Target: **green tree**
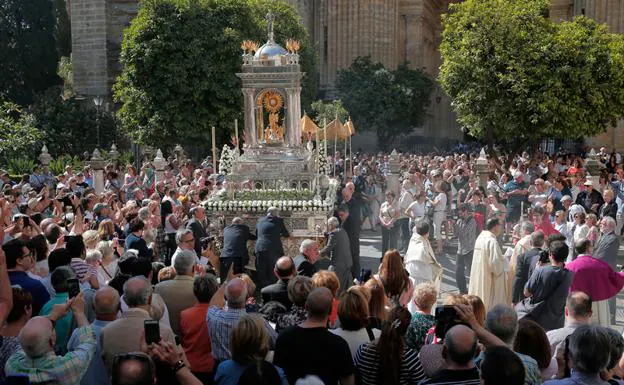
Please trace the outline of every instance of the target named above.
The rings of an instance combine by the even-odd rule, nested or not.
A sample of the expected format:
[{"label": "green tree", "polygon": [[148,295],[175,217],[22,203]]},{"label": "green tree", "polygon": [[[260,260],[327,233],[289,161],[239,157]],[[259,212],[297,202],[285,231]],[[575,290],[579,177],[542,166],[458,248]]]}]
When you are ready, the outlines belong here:
[{"label": "green tree", "polygon": [[13,101],[21,105],[31,104],[35,92],[42,91],[55,84],[59,84],[60,80],[56,74],[58,55],[56,51],[54,5],[51,0],[2,0],[0,6],[0,98]]},{"label": "green tree", "polygon": [[37,146],[40,142],[42,135],[35,125],[35,119],[33,115],[25,111],[14,102],[0,102],[0,157],[5,165],[8,160],[15,158],[25,158],[34,156],[36,154]]},{"label": "green tree", "polygon": [[264,42],[266,38],[266,22],[264,18],[270,7],[275,14],[275,26],[276,40],[283,43],[287,38],[295,38],[302,44],[301,57],[303,69],[307,74],[304,80],[304,100],[311,102],[315,88],[310,86],[316,77],[315,54],[304,27],[299,23],[297,13],[285,3],[262,0],[148,0],[143,2],[139,13],[125,33],[122,45],[121,62],[124,68],[114,87],[115,100],[122,104],[118,116],[125,131],[137,142],[160,146],[177,143],[188,144],[207,143],[210,138],[211,125],[217,128],[219,144],[228,143],[235,118],[242,120],[243,102],[240,79],[234,74],[242,70],[240,42],[247,39]]},{"label": "green tree", "polygon": [[322,128],[325,121],[328,123],[332,121],[337,117],[344,123],[348,119],[349,115],[348,111],[345,109],[343,104],[341,100],[335,100],[328,102],[322,100],[318,100],[312,103],[311,107],[315,122],[318,126]]},{"label": "green tree", "polygon": [[351,115],[355,125],[360,130],[375,130],[381,147],[388,149],[397,138],[412,131],[414,127],[422,125],[427,115],[427,109],[430,102],[429,97],[433,89],[434,83],[430,76],[422,70],[411,70],[405,64],[392,71],[387,69],[380,63],[373,63],[370,57],[358,57],[348,69],[340,71],[337,76],[336,85],[340,98]]},{"label": "green tree", "polygon": [[506,144],[509,149],[516,151],[547,137],[564,138],[576,138],[598,134],[624,114],[624,46],[622,36],[608,33],[606,27],[584,17],[578,17],[571,21],[558,24],[547,19],[549,0],[467,0],[451,6],[451,11],[443,18],[444,28],[441,50],[443,61],[440,74],[440,82],[445,92],[451,97],[460,122],[466,127],[471,135],[485,139],[490,145],[494,142]]},{"label": "green tree", "polygon": [[101,109],[99,113],[90,102],[79,102],[75,97],[61,98],[62,86],[49,88],[46,92],[36,95],[35,100],[29,110],[34,119],[34,124],[41,132],[41,144],[45,143],[51,155],[55,157],[62,155],[82,155],[85,151],[92,152],[97,145],[97,133],[99,125],[101,149],[108,149],[113,142],[118,142],[119,138],[117,134],[114,116],[110,113]]},{"label": "green tree", "polygon": [[67,10],[67,5],[65,0],[54,0],[54,9],[55,27],[54,34],[57,52],[59,57],[70,56],[72,50],[71,41],[71,24]]}]

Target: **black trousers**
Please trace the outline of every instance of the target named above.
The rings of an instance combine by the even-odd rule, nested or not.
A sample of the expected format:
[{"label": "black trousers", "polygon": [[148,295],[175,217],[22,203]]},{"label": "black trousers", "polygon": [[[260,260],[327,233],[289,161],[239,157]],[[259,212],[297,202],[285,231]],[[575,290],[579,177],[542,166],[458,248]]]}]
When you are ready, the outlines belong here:
[{"label": "black trousers", "polygon": [[391,228],[389,229],[383,226],[382,227],[382,251],[381,249],[382,258],[386,251],[390,249],[396,249],[397,247],[398,226],[396,224]]},{"label": "black trousers", "polygon": [[256,254],[256,259],[255,263],[257,276],[257,284],[259,291],[263,288],[276,282],[277,278],[274,273],[273,269],[279,257],[278,253],[271,251],[257,251]]},{"label": "black trousers", "polygon": [[220,272],[219,270],[220,282],[222,283],[226,281],[229,270],[232,264],[234,265],[233,274],[240,274],[244,272],[245,263],[242,258],[231,258],[221,258],[219,263],[220,265]]},{"label": "black trousers", "polygon": [[[466,279],[466,275],[469,275],[473,257],[473,251],[470,252],[465,254],[458,254],[457,257],[456,264],[455,277],[458,289],[461,294],[468,294]],[[468,271],[465,270],[467,265]]]},{"label": "black trousers", "polygon": [[409,218],[402,218],[397,220],[397,224],[400,228],[401,235],[401,239],[400,250],[402,251],[406,251],[409,245],[410,237],[411,237],[409,223]]},{"label": "black trousers", "polygon": [[170,266],[171,264],[171,258],[177,248],[177,245],[174,232],[170,234],[166,234],[165,236],[166,248],[165,265]]}]

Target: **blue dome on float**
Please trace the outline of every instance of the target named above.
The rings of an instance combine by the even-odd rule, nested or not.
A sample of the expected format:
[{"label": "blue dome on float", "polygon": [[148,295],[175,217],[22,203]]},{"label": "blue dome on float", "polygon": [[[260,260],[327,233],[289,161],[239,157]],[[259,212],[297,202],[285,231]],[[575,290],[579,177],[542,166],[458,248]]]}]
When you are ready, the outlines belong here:
[{"label": "blue dome on float", "polygon": [[269,41],[259,48],[256,52],[254,56],[255,59],[264,60],[282,56],[288,53],[284,48],[277,44],[271,41]]}]

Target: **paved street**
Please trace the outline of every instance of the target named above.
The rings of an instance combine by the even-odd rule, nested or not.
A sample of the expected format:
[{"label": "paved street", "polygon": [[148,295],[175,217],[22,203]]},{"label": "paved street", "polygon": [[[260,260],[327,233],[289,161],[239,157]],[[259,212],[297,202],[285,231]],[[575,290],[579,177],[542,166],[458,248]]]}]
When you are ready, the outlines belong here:
[{"label": "paved street", "polygon": [[[381,233],[379,229],[377,232],[365,231],[361,232],[361,264],[362,268],[372,269],[373,273],[377,272],[381,255]],[[445,255],[437,258],[444,268],[444,272],[439,300],[447,293],[452,292],[457,292],[457,288],[454,275],[455,267],[455,250],[456,243],[451,241],[445,248]],[[624,327],[624,293],[621,292],[618,296],[617,303],[617,313],[616,317],[617,325],[620,329]],[[624,247],[621,245],[618,256],[618,264],[624,264]]]}]

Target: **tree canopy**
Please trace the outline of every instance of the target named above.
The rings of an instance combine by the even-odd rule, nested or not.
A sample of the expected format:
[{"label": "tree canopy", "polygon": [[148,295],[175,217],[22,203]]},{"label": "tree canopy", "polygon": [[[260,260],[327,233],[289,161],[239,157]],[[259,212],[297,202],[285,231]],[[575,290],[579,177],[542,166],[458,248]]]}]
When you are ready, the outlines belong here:
[{"label": "tree canopy", "polygon": [[356,127],[361,130],[372,130],[376,132],[381,147],[388,148],[401,135],[410,133],[414,127],[422,125],[427,115],[427,110],[434,84],[430,76],[422,70],[409,69],[406,63],[395,70],[388,70],[380,63],[373,63],[369,56],[357,58],[349,68],[339,72],[336,81],[336,85],[340,98],[351,115]]},{"label": "tree canopy", "polygon": [[547,19],[549,0],[466,0],[452,5],[448,14],[443,17],[444,28],[441,49],[443,60],[440,75],[440,82],[445,92],[450,96],[459,120],[473,136],[486,139],[489,143],[507,143],[511,149],[519,149],[546,137],[563,138],[575,138],[599,134],[624,114],[624,37],[609,33],[605,26],[583,16],[561,23],[555,23]]},{"label": "tree canopy", "polygon": [[32,103],[34,93],[42,91],[53,85],[61,83],[56,73],[58,59],[56,35],[60,38],[67,39],[60,30],[56,29],[56,20],[55,15],[62,19],[63,9],[55,10],[53,1],[48,0],[2,0],[0,6],[0,98],[24,105]]},{"label": "tree canopy", "polygon": [[302,68],[307,73],[303,81],[303,108],[311,102],[316,90],[316,59],[313,47],[295,11],[287,4],[265,0],[144,0],[137,16],[125,33],[122,45],[121,60],[123,70],[114,87],[114,97],[121,105],[118,116],[125,131],[136,141],[140,143],[160,146],[206,142],[210,139],[211,126],[216,126],[220,143],[228,142],[234,118],[243,119],[243,101],[240,79],[236,76],[242,65],[240,45],[243,40],[254,40],[262,44],[267,39],[265,15],[270,7],[275,15],[275,31],[276,41],[283,44],[286,39],[293,38],[300,42]]},{"label": "tree canopy", "polygon": [[33,156],[42,136],[41,132],[36,128],[34,116],[25,111],[17,105],[11,102],[4,102],[0,101],[0,159],[7,161],[15,157]]},{"label": "tree canopy", "polygon": [[315,122],[318,126],[322,128],[325,122],[329,123],[338,117],[338,119],[344,123],[349,116],[349,112],[345,109],[341,100],[335,100],[328,102],[322,100],[318,100],[312,103],[311,107]]}]

